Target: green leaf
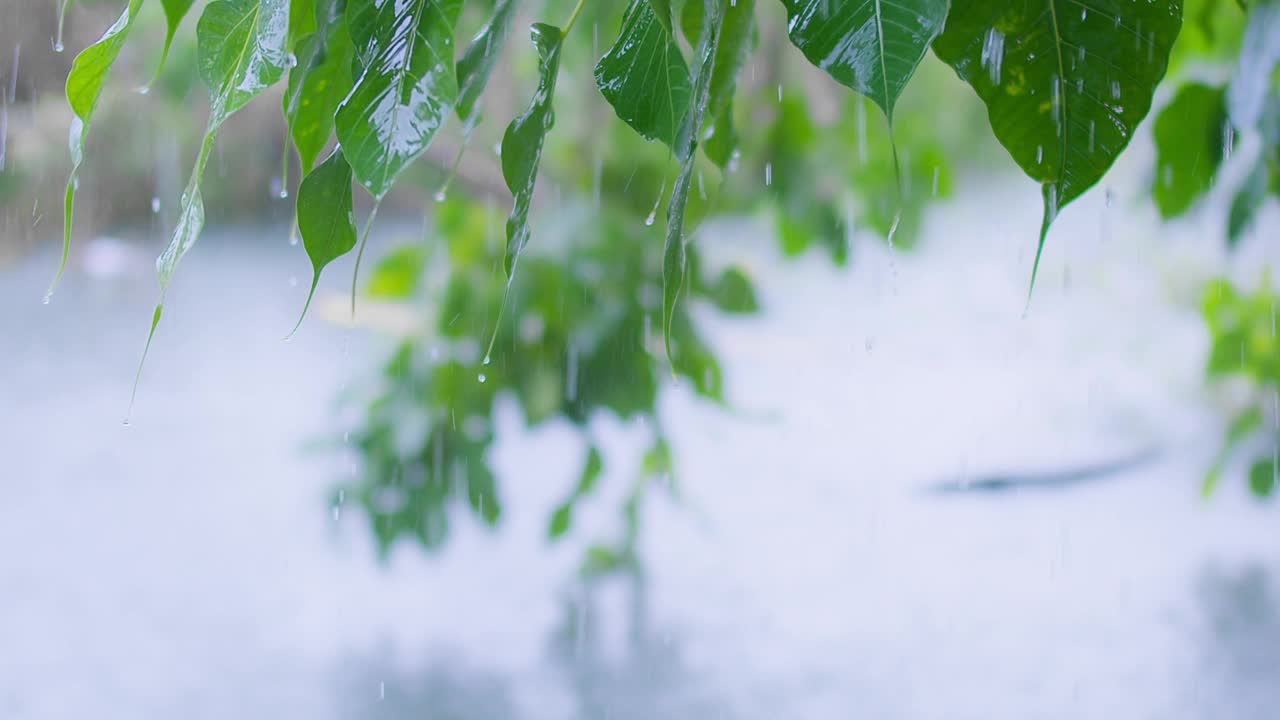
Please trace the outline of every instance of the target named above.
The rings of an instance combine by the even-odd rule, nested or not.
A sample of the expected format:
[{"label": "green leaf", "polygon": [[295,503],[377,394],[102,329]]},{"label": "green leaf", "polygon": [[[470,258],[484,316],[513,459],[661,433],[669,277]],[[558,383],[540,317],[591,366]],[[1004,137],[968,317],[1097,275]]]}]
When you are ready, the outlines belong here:
[{"label": "green leaf", "polygon": [[1027,175],[1041,183],[1044,212],[1031,280],[1032,289],[1046,234],[1057,213],[1098,181],[1123,150],[1150,109],[1153,92],[1165,73],[1169,54],[1181,26],[1181,0],[1142,2],[1109,0],[954,0],[943,33],[934,40],[934,52],[972,86],[986,106],[993,133]]},{"label": "green leaf", "polygon": [[664,346],[669,362],[672,358],[671,339],[675,308],[685,277],[687,239],[684,232],[685,213],[695,164],[697,143],[708,102],[726,0],[705,0],[706,18],[699,43],[697,55],[700,60],[689,109],[684,116],[674,148],[680,163],[680,170],[670,196],[667,212],[667,227],[663,261],[663,326]]},{"label": "green leaf", "polygon": [[[656,18],[668,33],[674,33],[673,23],[674,13],[673,14],[672,0],[648,0],[650,6]],[[691,5],[696,5],[698,0],[686,1],[686,8]]]},{"label": "green leaf", "polygon": [[471,128],[478,118],[479,100],[487,84],[493,68],[507,40],[518,4],[518,0],[497,0],[492,17],[474,38],[457,64],[458,99],[456,105],[456,111],[465,128]]},{"label": "green leaf", "polygon": [[632,0],[624,16],[617,41],[595,66],[597,87],[619,117],[647,140],[658,139],[675,150],[679,130],[690,106],[691,84],[688,67],[673,37],[658,20],[648,0]]},{"label": "green leaf", "polygon": [[838,82],[872,99],[891,121],[895,103],[947,18],[948,0],[782,0],[788,12],[788,32],[792,41],[811,63],[825,71]]},{"label": "green leaf", "polygon": [[[334,14],[317,8],[317,0],[291,0],[289,15],[289,25],[287,46],[290,51],[294,51],[303,38],[319,30],[321,26],[319,22],[319,14],[334,15],[341,15],[341,10]],[[334,4],[334,0],[320,0],[330,4]]]},{"label": "green leaf", "polygon": [[1268,498],[1275,489],[1276,481],[1276,468],[1273,460],[1268,459],[1255,462],[1249,470],[1249,486],[1254,495],[1263,499]]},{"label": "green leaf", "polygon": [[384,197],[401,171],[426,149],[457,100],[458,88],[453,59],[453,33],[462,0],[349,0],[346,19],[363,72],[348,96],[340,105],[336,115],[336,134],[357,180],[376,200]]},{"label": "green leaf", "polygon": [[159,321],[168,285],[180,260],[195,244],[203,227],[205,217],[201,189],[203,176],[219,130],[225,120],[263,90],[278,81],[284,75],[288,21],[288,0],[216,0],[206,6],[197,25],[197,62],[201,78],[210,91],[210,114],[207,129],[182,198],[179,219],[171,240],[156,262],[160,296],[143,354],[143,362]]},{"label": "green leaf", "polygon": [[166,32],[159,61],[150,84],[154,83],[161,74],[171,47],[173,39],[180,24],[194,3],[194,0],[161,0],[166,22]]},{"label": "green leaf", "polygon": [[371,297],[392,300],[405,300],[413,296],[421,286],[422,274],[427,258],[426,252],[421,245],[407,245],[395,249],[382,257],[370,276],[365,292]]},{"label": "green leaf", "polygon": [[1226,112],[1223,89],[1190,82],[1181,87],[1175,97],[1156,117],[1153,133],[1156,145],[1156,172],[1153,187],[1153,197],[1162,216],[1167,219],[1183,214],[1210,187],[1224,156]]},{"label": "green leaf", "polygon": [[560,28],[538,22],[531,27],[531,36],[539,55],[539,85],[527,110],[512,121],[506,130],[501,147],[502,172],[507,186],[515,196],[514,205],[506,224],[507,244],[504,265],[508,278],[513,272],[517,261],[529,238],[528,216],[545,137],[554,123],[553,99],[560,61],[563,35]]},{"label": "green leaf", "polygon": [[1268,189],[1269,175],[1267,164],[1260,158],[1242,184],[1233,195],[1228,214],[1227,231],[1227,242],[1229,247],[1234,247],[1253,224],[1254,217],[1264,201]]},{"label": "green leaf", "polygon": [[1227,92],[1227,104],[1232,122],[1238,130],[1251,130],[1257,125],[1262,115],[1265,101],[1272,82],[1272,75],[1280,59],[1280,0],[1256,0],[1249,5],[1247,24],[1236,70]]},{"label": "green leaf", "polygon": [[759,307],[751,282],[741,268],[731,267],[723,271],[713,286],[708,289],[706,294],[719,310],[727,313],[738,314],[747,314],[757,312]]},{"label": "green leaf", "polygon": [[547,535],[549,540],[554,540],[558,539],[568,531],[572,523],[572,505],[567,502],[554,509],[549,521]]},{"label": "green leaf", "polygon": [[352,68],[353,47],[342,16],[338,15],[328,26],[301,39],[296,49],[297,65],[290,70],[287,89],[283,101],[290,136],[297,150],[303,175],[309,173],[332,135],[334,124],[334,115],[340,102],[350,91],[353,83]]},{"label": "green leaf", "polygon": [[[710,86],[708,105],[709,120],[703,133],[706,140],[703,146],[704,153],[719,167],[724,168],[728,163],[739,139],[733,126],[732,106],[739,73],[751,54],[755,27],[754,16],[756,0],[734,0],[726,10]],[[700,34],[704,10],[703,4],[697,0],[687,1],[681,18],[686,37],[695,43]]]},{"label": "green leaf", "polygon": [[336,148],[327,159],[306,176],[299,188],[297,213],[299,230],[304,247],[313,265],[313,278],[303,310],[294,331],[300,326],[315,292],[323,268],[333,260],[351,251],[355,246],[357,239],[353,207],[352,170],[343,156],[340,148]]},{"label": "green leaf", "polygon": [[1263,421],[1261,410],[1255,405],[1247,408],[1235,417],[1230,424],[1224,444],[1215,458],[1202,483],[1201,493],[1202,497],[1206,498],[1213,493],[1219,481],[1222,469],[1229,458],[1233,450],[1255,430],[1261,426]]},{"label": "green leaf", "polygon": [[64,195],[64,215],[63,246],[58,268],[46,295],[47,301],[65,270],[70,248],[70,240],[73,223],[74,198],[78,182],[78,172],[83,160],[83,150],[92,117],[105,82],[116,59],[133,26],[143,0],[130,0],[124,11],[97,41],[80,52],[74,60],[65,85],[65,95],[75,116],[72,120],[69,136],[69,147],[72,164]]}]

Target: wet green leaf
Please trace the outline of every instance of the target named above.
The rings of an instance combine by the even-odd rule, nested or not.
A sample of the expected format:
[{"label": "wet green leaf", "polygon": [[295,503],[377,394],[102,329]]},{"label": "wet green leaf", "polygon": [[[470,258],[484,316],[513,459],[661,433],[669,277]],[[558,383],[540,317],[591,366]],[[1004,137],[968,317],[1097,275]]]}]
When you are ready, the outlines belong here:
[{"label": "wet green leaf", "polygon": [[617,41],[595,66],[595,77],[598,88],[620,118],[648,140],[658,139],[675,150],[677,134],[690,106],[691,85],[688,67],[673,37],[658,20],[648,0],[632,0],[624,17]]},{"label": "wet green leaf", "polygon": [[[702,149],[708,158],[722,168],[727,165],[738,142],[737,133],[733,126],[733,103],[739,73],[752,52],[755,28],[754,13],[756,0],[734,0],[726,9],[709,92],[708,116],[702,136],[706,139]],[[682,26],[691,43],[696,43],[701,31],[705,5],[698,0],[688,0],[682,14]]]},{"label": "wet green leaf", "polygon": [[1263,499],[1267,498],[1273,493],[1276,483],[1276,468],[1273,459],[1257,460],[1249,470],[1249,486],[1254,495]]},{"label": "wet green leaf", "polygon": [[[290,0],[289,23],[287,46],[290,51],[294,51],[303,38],[315,32],[320,29],[318,14],[324,12],[317,7],[317,0]],[[322,4],[334,5],[334,0],[321,0]],[[340,15],[341,9],[333,14]]]},{"label": "wet green leaf", "polygon": [[288,17],[288,0],[216,0],[206,6],[197,25],[197,62],[200,75],[210,92],[210,112],[208,126],[182,198],[178,222],[170,241],[155,263],[161,292],[143,353],[144,360],[159,321],[168,285],[180,260],[198,240],[205,219],[202,195],[202,179],[220,127],[225,120],[263,90],[280,79],[285,72]]},{"label": "wet green leaf", "polygon": [[[656,18],[668,33],[674,33],[673,22],[674,15],[672,0],[648,0],[650,6]],[[697,4],[699,0],[692,0],[692,2],[686,2],[686,7]]]},{"label": "wet green leaf", "polygon": [[300,39],[296,49],[297,64],[289,71],[288,85],[283,101],[290,136],[297,150],[303,175],[309,173],[332,135],[337,107],[350,91],[353,83],[352,70],[353,46],[343,18],[339,13],[327,26]]},{"label": "wet green leaf", "polygon": [[74,60],[66,81],[65,95],[74,114],[69,135],[69,148],[72,161],[72,167],[66,186],[64,198],[64,215],[63,246],[58,268],[46,296],[51,295],[65,269],[69,254],[71,232],[73,224],[74,198],[78,183],[78,173],[83,160],[83,150],[87,137],[91,119],[106,80],[134,24],[143,0],[131,0],[123,12],[97,41],[80,52]]},{"label": "wet green leaf", "polygon": [[1153,188],[1153,197],[1162,216],[1167,219],[1184,213],[1211,185],[1224,156],[1224,144],[1226,140],[1226,110],[1223,90],[1198,83],[1189,83],[1181,87],[1174,99],[1157,115],[1154,126],[1154,136],[1156,147],[1156,173]]},{"label": "wet green leaf", "polygon": [[1042,184],[1044,213],[1031,281],[1032,288],[1046,234],[1058,211],[1099,181],[1130,140],[1149,110],[1155,88],[1164,75],[1169,54],[1181,26],[1181,0],[1135,2],[1121,0],[954,0],[943,33],[933,42],[935,53],[975,90],[986,106],[993,133],[1027,175]]},{"label": "wet green leaf", "polygon": [[811,63],[827,72],[836,81],[872,99],[891,120],[895,103],[947,18],[948,0],[782,0],[788,12],[788,32],[792,41]]},{"label": "wet green leaf", "polygon": [[465,128],[471,128],[478,118],[479,100],[487,84],[493,68],[505,45],[518,4],[518,0],[497,0],[492,17],[473,39],[461,58],[457,62],[458,99],[456,105],[456,111]]},{"label": "wet green leaf", "polygon": [[453,57],[453,34],[462,0],[404,0],[392,3],[381,0],[349,0],[346,20],[363,71],[348,97],[340,104],[335,120],[337,137],[358,181],[376,200],[383,197],[406,166],[424,152],[456,102],[458,89]]},{"label": "wet green leaf", "polygon": [[700,60],[689,109],[685,113],[674,148],[681,167],[672,191],[667,210],[667,227],[663,261],[663,327],[664,345],[668,359],[673,359],[671,337],[676,303],[685,280],[687,239],[684,230],[685,213],[695,165],[697,142],[709,100],[710,88],[722,26],[724,6],[727,0],[705,0],[706,16],[696,55]]},{"label": "wet green leaf", "polygon": [[554,109],[552,105],[559,68],[563,36],[559,27],[537,22],[531,29],[531,36],[539,55],[539,84],[527,109],[510,123],[504,135],[501,147],[503,177],[507,186],[515,196],[514,204],[506,224],[507,246],[504,262],[506,273],[510,277],[520,254],[528,242],[529,234],[528,216],[545,137],[554,123]]},{"label": "wet green leaf", "polygon": [[175,35],[179,26],[194,3],[194,0],[160,0],[163,9],[166,23],[166,30],[160,58],[153,77],[152,84],[158,78],[163,69]]},{"label": "wet green leaf", "polygon": [[313,279],[298,324],[302,322],[314,294],[323,268],[333,260],[351,251],[355,246],[357,239],[353,206],[352,171],[339,147],[301,182],[298,194],[298,227],[304,247],[313,267]]}]

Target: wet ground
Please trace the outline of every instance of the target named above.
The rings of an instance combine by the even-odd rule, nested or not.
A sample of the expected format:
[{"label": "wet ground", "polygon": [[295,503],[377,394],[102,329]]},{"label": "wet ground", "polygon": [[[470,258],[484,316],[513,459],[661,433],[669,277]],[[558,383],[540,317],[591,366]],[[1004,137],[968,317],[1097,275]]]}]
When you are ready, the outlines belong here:
[{"label": "wet ground", "polygon": [[[278,229],[215,228],[176,277],[130,424],[121,424],[155,291],[147,257],[120,246],[73,270],[50,306],[39,304],[54,259],[40,253],[0,272],[0,718],[695,718],[1263,718],[1280,706],[1280,566],[1276,508],[1253,504],[1233,478],[1209,504],[1198,499],[1199,479],[1221,436],[1222,420],[1200,378],[1207,341],[1195,312],[1195,288],[1218,251],[1195,222],[1168,231],[1123,200],[1107,205],[1101,189],[1065,212],[1053,234],[1030,313],[1022,316],[1038,212],[1034,188],[970,189],[935,213],[924,251],[897,255],[862,238],[845,272],[815,256],[784,264],[752,225],[727,223],[704,234],[713,256],[745,260],[755,273],[766,314],[733,322],[701,316],[726,365],[732,414],[700,404],[678,386],[662,398],[687,505],[654,502],[643,542],[649,572],[582,587],[571,580],[585,534],[552,549],[541,542],[546,515],[578,468],[580,442],[563,426],[525,433],[509,403],[501,411],[495,456],[509,513],[497,534],[463,524],[441,556],[406,547],[380,567],[359,513],[331,513],[327,494],[349,460],[317,446],[335,431],[334,397],[379,361],[380,342],[312,318],[292,342],[281,342],[301,304],[309,267]],[[1143,461],[1104,480],[1048,490],[931,494],[930,485],[1050,473],[1138,456]],[[602,417],[596,427],[618,469],[642,452],[643,431]],[[328,280],[339,290],[347,267],[335,264]],[[599,501],[596,524],[608,524],[612,507]]]}]

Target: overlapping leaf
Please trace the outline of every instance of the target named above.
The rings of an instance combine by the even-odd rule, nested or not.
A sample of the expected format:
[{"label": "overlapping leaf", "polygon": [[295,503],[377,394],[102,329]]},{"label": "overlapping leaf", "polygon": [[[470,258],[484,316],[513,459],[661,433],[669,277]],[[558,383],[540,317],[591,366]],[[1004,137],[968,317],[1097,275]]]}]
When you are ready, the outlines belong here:
[{"label": "overlapping leaf", "polygon": [[194,3],[194,0],[160,0],[165,15],[166,27],[165,38],[162,46],[161,55],[152,82],[159,77],[166,61],[175,35],[179,26]]},{"label": "overlapping leaf", "polygon": [[944,32],[933,42],[935,53],[973,87],[986,106],[993,133],[1027,175],[1042,183],[1044,212],[1035,264],[1037,268],[1046,233],[1058,211],[1096,183],[1126,146],[1149,109],[1155,88],[1164,75],[1170,51],[1182,24],[1182,0],[953,0]]},{"label": "overlapping leaf", "polygon": [[[751,54],[755,27],[754,14],[757,0],[734,0],[725,10],[723,24],[710,85],[706,126],[702,134],[705,139],[703,149],[708,158],[722,168],[726,166],[737,143],[737,135],[733,125],[733,102],[739,73]],[[682,26],[691,43],[696,43],[701,33],[704,5],[698,0],[688,0],[682,14]]]},{"label": "overlapping leaf", "polygon": [[171,240],[156,262],[161,294],[147,340],[148,348],[159,320],[167,287],[180,260],[195,244],[204,225],[204,209],[201,191],[202,179],[220,127],[225,120],[263,90],[278,81],[284,75],[288,26],[288,0],[216,0],[207,5],[197,25],[198,65],[200,75],[210,92],[210,115],[207,129],[182,198],[178,222]]},{"label": "overlapping leaf", "polygon": [[303,174],[309,173],[333,133],[335,110],[352,88],[352,66],[353,48],[344,17],[340,12],[323,12],[324,8],[331,7],[334,0],[322,0],[320,7],[325,18],[316,31],[298,39],[296,51],[297,64],[289,72],[288,86],[283,101],[290,136],[297,150]]},{"label": "overlapping leaf", "polygon": [[946,20],[948,0],[782,0],[788,14],[788,32],[792,41],[813,64],[827,72],[836,81],[870,98],[891,118],[896,101]]},{"label": "overlapping leaf", "polygon": [[696,149],[709,99],[719,40],[722,30],[726,0],[689,0],[705,3],[705,18],[697,52],[699,65],[689,106],[684,116],[674,147],[680,168],[668,205],[666,237],[663,262],[663,322],[664,344],[668,358],[672,360],[671,339],[675,307],[685,278],[686,264],[686,238],[684,232],[684,219],[696,158]]},{"label": "overlapping leaf", "polygon": [[74,198],[78,182],[78,172],[83,160],[83,150],[93,113],[110,70],[130,32],[142,4],[142,0],[130,0],[123,12],[98,40],[78,54],[68,75],[65,88],[66,97],[74,114],[69,135],[69,146],[72,164],[64,195],[64,225],[62,253],[57,272],[49,290],[50,295],[66,267],[70,248],[70,238],[73,222]]},{"label": "overlapping leaf", "polygon": [[465,128],[473,127],[478,115],[480,97],[486,87],[493,68],[507,40],[519,0],[497,0],[492,17],[473,39],[457,64],[458,97],[455,109]]},{"label": "overlapping leaf", "polygon": [[322,271],[326,265],[355,248],[357,239],[352,198],[352,170],[338,147],[329,157],[305,178],[299,188],[297,213],[299,230],[306,251],[313,267],[313,279],[298,324],[302,322],[314,294]]},{"label": "overlapping leaf", "polygon": [[347,23],[363,71],[352,90],[337,111],[335,122],[337,135],[357,180],[374,198],[382,198],[406,166],[424,152],[457,100],[458,87],[453,58],[453,33],[462,0],[348,0]]},{"label": "overlapping leaf", "polygon": [[508,277],[512,274],[517,260],[529,237],[528,216],[545,137],[554,123],[553,101],[559,68],[563,37],[560,28],[542,23],[532,25],[532,39],[539,55],[539,83],[529,107],[507,127],[501,146],[502,169],[505,182],[515,197],[513,208],[506,223],[507,246],[504,264]]},{"label": "overlapping leaf", "polygon": [[615,43],[596,65],[595,76],[598,88],[620,118],[648,140],[658,139],[675,150],[678,132],[689,109],[692,89],[688,67],[673,36],[659,20],[648,0],[631,0]]}]

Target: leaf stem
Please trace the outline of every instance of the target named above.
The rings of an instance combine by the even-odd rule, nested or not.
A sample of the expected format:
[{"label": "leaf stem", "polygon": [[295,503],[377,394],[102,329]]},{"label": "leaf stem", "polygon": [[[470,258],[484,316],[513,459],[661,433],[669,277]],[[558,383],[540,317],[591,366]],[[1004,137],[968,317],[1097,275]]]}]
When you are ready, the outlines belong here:
[{"label": "leaf stem", "polygon": [[358,276],[361,262],[366,243],[381,203],[381,198],[378,198],[375,202],[368,218],[362,231],[352,276],[351,297],[351,316],[353,320],[355,316]]},{"label": "leaf stem", "polygon": [[567,36],[573,27],[579,15],[585,4],[585,0],[578,0],[561,33],[562,38]]}]

